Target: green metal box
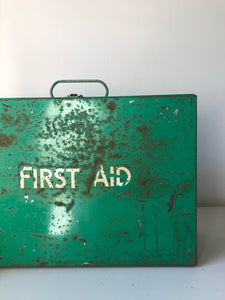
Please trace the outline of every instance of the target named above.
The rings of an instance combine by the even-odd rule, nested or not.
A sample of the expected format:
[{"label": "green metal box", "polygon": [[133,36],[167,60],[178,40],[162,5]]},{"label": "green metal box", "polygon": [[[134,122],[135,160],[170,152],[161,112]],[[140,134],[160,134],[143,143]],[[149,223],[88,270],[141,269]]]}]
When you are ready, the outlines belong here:
[{"label": "green metal box", "polygon": [[183,95],[138,96],[120,97],[92,97],[0,99],[0,266],[84,266],[179,265],[196,265],[196,95]]}]

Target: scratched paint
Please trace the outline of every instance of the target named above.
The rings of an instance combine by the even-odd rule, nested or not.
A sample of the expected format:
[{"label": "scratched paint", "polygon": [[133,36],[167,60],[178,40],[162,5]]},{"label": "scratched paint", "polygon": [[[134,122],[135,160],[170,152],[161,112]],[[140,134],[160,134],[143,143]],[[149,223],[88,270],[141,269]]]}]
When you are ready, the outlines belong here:
[{"label": "scratched paint", "polygon": [[[168,95],[166,96],[144,96],[96,98],[78,98],[0,99],[0,212],[0,266],[67,266],[140,265],[196,265],[196,95]],[[26,168],[25,178],[21,181],[21,171]]]}]

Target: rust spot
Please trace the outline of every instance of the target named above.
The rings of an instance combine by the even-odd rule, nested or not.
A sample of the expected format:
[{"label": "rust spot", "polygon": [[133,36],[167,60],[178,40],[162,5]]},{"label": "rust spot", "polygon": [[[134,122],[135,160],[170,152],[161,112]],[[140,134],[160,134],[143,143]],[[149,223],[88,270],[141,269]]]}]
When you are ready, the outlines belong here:
[{"label": "rust spot", "polygon": [[[114,235],[118,235],[116,234],[104,234],[103,237],[108,237]],[[118,234],[125,235],[129,234],[129,232],[121,232]]]},{"label": "rust spot", "polygon": [[168,202],[167,203],[169,207],[168,212],[171,212],[172,209],[176,200],[177,200],[177,197],[180,196],[178,195],[183,196],[183,194],[177,194],[177,193],[174,189],[173,193],[170,198],[170,201]]},{"label": "rust spot", "polygon": [[1,103],[2,105],[8,108],[12,108],[12,106],[8,105],[4,104],[6,103]]},{"label": "rust spot", "polygon": [[80,238],[79,241],[82,242],[86,243],[86,239],[82,238]]},{"label": "rust spot", "polygon": [[73,199],[70,204],[67,205],[66,212],[69,212],[72,208],[74,205],[75,201]]},{"label": "rust spot", "polygon": [[43,187],[42,189],[38,190],[37,193],[38,194],[43,193],[41,192],[45,192],[44,191]]},{"label": "rust spot", "polygon": [[41,234],[28,233],[25,233],[26,235],[35,237],[40,238],[46,239],[49,240],[53,240],[56,238],[45,235]]},{"label": "rust spot", "polygon": [[116,196],[116,199],[118,199],[122,197],[127,196],[131,197],[132,195],[132,189],[127,189],[129,190],[126,190]]},{"label": "rust spot", "polygon": [[44,237],[40,234],[28,234],[27,232],[27,235],[29,235],[41,238]]},{"label": "rust spot", "polygon": [[62,202],[55,201],[54,204],[58,206],[66,206],[66,204]]},{"label": "rust spot", "polygon": [[16,139],[16,136],[13,135],[7,136],[4,134],[0,134],[0,147],[3,146],[3,147],[7,147],[11,145]]},{"label": "rust spot", "polygon": [[73,235],[72,236],[72,240],[75,241],[77,240],[78,236],[77,234]]},{"label": "rust spot", "polygon": [[7,194],[7,190],[4,188],[2,188],[1,195],[6,195]]},{"label": "rust spot", "polygon": [[86,243],[86,239],[82,238],[80,238],[78,234],[74,234],[73,236],[72,234],[72,239],[73,241],[77,241],[81,242]]},{"label": "rust spot", "polygon": [[[140,239],[143,235],[143,232],[140,232],[139,237]],[[131,239],[131,241],[132,241],[132,240]]]},{"label": "rust spot", "polygon": [[11,235],[16,238],[17,238],[17,235],[13,234]]},{"label": "rust spot", "polygon": [[62,202],[56,201],[53,203],[58,206],[62,206],[66,207],[66,212],[69,212],[72,208],[74,205],[75,201],[73,200],[70,202],[72,203],[66,204]]},{"label": "rust spot", "polygon": [[148,132],[149,128],[145,125],[140,125],[142,126],[137,126],[137,131],[139,131],[139,132],[144,134],[145,136]]},{"label": "rust spot", "polygon": [[[193,178],[191,181],[185,180],[187,181],[184,181],[177,185],[177,190],[178,188],[179,192],[186,192],[193,181]],[[182,193],[181,195],[183,195]]]},{"label": "rust spot", "polygon": [[54,122],[52,122],[52,126],[55,133],[57,136],[57,130]]},{"label": "rust spot", "polygon": [[123,158],[123,154],[117,153],[115,154],[108,155],[110,156],[108,157],[112,159],[115,158],[116,159]]},{"label": "rust spot", "polygon": [[41,261],[40,266],[44,266],[48,265],[48,262],[42,262]]},{"label": "rust spot", "polygon": [[117,145],[116,144],[114,140],[112,140],[109,142],[109,146],[112,148],[113,148]]},{"label": "rust spot", "polygon": [[3,260],[3,257],[0,257],[0,260]]},{"label": "rust spot", "polygon": [[162,110],[167,112],[168,111],[167,108],[166,108],[163,106],[161,106]]},{"label": "rust spot", "polygon": [[155,200],[160,198],[166,195],[168,193],[166,192],[163,193],[158,196],[154,198]]},{"label": "rust spot", "polygon": [[144,181],[140,181],[140,183],[143,187],[144,186],[148,183],[148,180],[142,180]]},{"label": "rust spot", "polygon": [[173,193],[170,198],[170,201],[168,202],[167,203],[169,207],[168,212],[171,212],[172,209],[175,201],[177,197],[176,195],[176,191],[173,191]]},{"label": "rust spot", "polygon": [[141,203],[143,201],[143,204],[141,206],[141,211],[143,212],[145,207],[146,201],[143,200],[140,200]]},{"label": "rust spot", "polygon": [[112,113],[116,108],[116,103],[114,101],[110,101],[107,105],[107,107]]}]

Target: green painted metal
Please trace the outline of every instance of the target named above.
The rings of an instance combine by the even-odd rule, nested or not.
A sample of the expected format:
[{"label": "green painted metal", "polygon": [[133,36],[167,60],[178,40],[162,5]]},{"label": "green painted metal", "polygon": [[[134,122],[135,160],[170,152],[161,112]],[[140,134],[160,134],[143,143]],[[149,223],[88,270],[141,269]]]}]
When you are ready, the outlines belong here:
[{"label": "green painted metal", "polygon": [[0,167],[0,266],[85,266],[126,265],[196,265],[196,95],[162,95],[160,96],[138,96],[120,97],[0,99]]}]

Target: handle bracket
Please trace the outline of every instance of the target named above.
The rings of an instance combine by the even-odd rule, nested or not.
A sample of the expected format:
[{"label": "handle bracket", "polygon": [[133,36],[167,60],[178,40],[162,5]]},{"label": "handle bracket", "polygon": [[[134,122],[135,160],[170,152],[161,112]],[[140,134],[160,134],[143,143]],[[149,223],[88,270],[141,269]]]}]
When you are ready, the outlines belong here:
[{"label": "handle bracket", "polygon": [[108,97],[109,91],[108,87],[107,86],[102,80],[94,79],[81,79],[79,80],[58,80],[53,83],[50,89],[50,96],[53,98],[55,98],[53,92],[54,89],[57,84],[66,83],[99,83],[103,85],[105,89],[106,93],[105,91],[105,97]]}]

